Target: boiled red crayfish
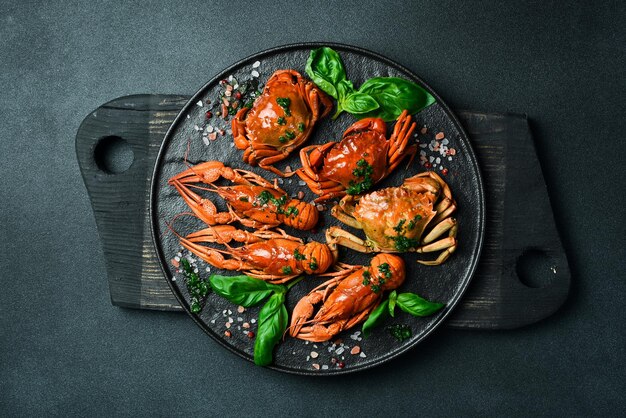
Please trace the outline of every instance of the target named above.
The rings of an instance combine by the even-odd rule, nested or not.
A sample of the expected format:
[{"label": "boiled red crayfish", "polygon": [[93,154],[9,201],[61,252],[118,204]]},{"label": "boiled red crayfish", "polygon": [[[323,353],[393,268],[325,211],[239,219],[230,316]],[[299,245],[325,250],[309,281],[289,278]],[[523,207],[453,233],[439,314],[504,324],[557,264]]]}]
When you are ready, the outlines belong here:
[{"label": "boiled red crayfish", "polygon": [[[296,199],[291,199],[285,191],[261,177],[249,171],[229,168],[219,161],[208,161],[189,168],[169,179],[169,184],[173,185],[194,213],[202,220],[209,225],[226,224],[237,221],[248,227],[264,229],[284,224],[300,230],[309,230],[315,227],[319,218],[319,213],[315,205]],[[229,208],[228,212],[218,212],[216,207],[211,200],[204,198],[193,191],[191,187],[214,192],[226,201]],[[217,186],[213,184],[222,177],[234,183],[236,186],[224,187]],[[204,183],[210,187],[193,186],[193,183]]]},{"label": "boiled red crayfish", "polygon": [[[273,231],[268,230],[251,232],[240,230],[230,225],[219,225],[195,232],[183,237],[179,235],[181,245],[208,263],[220,269],[241,271],[250,276],[274,283],[284,283],[298,276],[303,273],[312,274],[324,273],[334,264],[338,256],[336,246],[315,242],[303,243],[300,239],[290,236],[281,230]],[[200,245],[204,243],[212,243],[225,245],[226,249],[222,250]],[[239,247],[232,247],[227,244],[234,241],[246,244]]]},{"label": "boiled red crayfish", "polygon": [[[297,338],[314,342],[328,341],[340,332],[366,320],[369,315],[379,304],[382,300],[384,291],[398,288],[405,281],[405,265],[403,260],[398,256],[390,254],[378,254],[372,258],[370,266],[353,266],[338,264],[339,272],[331,273],[334,277],[315,288],[297,303],[293,311],[289,331],[290,335]],[[316,314],[315,309],[317,304],[322,304]]]}]

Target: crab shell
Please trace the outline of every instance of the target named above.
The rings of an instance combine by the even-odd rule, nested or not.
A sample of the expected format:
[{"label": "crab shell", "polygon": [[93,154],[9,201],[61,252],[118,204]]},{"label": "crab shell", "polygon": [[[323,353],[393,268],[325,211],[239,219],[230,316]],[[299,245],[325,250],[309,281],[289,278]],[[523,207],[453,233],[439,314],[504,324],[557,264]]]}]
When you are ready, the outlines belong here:
[{"label": "crab shell", "polygon": [[[258,165],[279,175],[285,175],[280,171],[271,165],[284,159],[296,148],[305,142],[309,138],[316,123],[320,118],[325,116],[332,110],[332,103],[328,96],[294,70],[279,70],[274,73],[267,82],[263,92],[255,101],[251,109],[245,107],[239,110],[232,121],[232,127],[235,147],[244,151],[243,161],[253,166]],[[289,104],[284,107],[285,99]],[[278,102],[280,98],[283,106]]]},{"label": "crab shell", "polygon": [[395,238],[400,235],[412,240],[421,238],[427,226],[436,214],[432,205],[438,196],[431,194],[426,194],[404,187],[393,187],[375,191],[363,196],[356,206],[353,215],[360,224],[368,240],[374,242],[378,248],[384,251],[393,251],[395,247]]},{"label": "crab shell", "polygon": [[374,184],[385,176],[387,169],[387,156],[389,149],[389,143],[386,138],[386,124],[381,118],[367,118],[356,122],[346,130],[341,141],[335,144],[325,156],[320,174],[325,178],[340,184],[347,189],[350,184],[358,180],[354,175],[357,161],[363,159],[374,169],[371,177]]}]

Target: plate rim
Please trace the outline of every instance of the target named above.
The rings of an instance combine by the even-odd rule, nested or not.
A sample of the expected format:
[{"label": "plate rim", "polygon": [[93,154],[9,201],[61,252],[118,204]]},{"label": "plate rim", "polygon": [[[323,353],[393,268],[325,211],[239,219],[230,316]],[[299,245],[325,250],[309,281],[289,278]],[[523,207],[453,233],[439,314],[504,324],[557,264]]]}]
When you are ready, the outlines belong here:
[{"label": "plate rim", "polygon": [[460,284],[461,288],[447,305],[444,313],[424,332],[412,343],[400,347],[366,364],[349,369],[309,370],[300,370],[272,364],[265,368],[296,375],[315,376],[335,376],[363,371],[380,365],[413,349],[439,327],[454,310],[467,290],[475,274],[483,248],[486,222],[486,208],[483,178],[474,148],[466,131],[456,115],[434,90],[422,78],[406,67],[380,54],[364,48],[342,43],[317,41],[285,44],[260,51],[245,57],[220,71],[195,92],[181,109],[167,130],[160,145],[153,167],[150,187],[149,210],[152,243],[159,260],[159,265],[172,292],[184,310],[204,332],[229,351],[252,362],[247,353],[228,344],[207,326],[199,317],[191,312],[184,297],[168,276],[168,269],[162,247],[158,242],[158,221],[155,211],[159,185],[156,180],[160,172],[166,143],[171,142],[172,136],[188,111],[212,84],[222,79],[224,75],[252,59],[260,59],[265,56],[280,52],[287,52],[295,49],[327,47],[346,50],[376,59],[393,68],[405,72],[416,80],[432,95],[464,139],[465,144],[470,151],[468,155],[475,172],[478,183],[478,212],[477,244],[470,263],[466,279]]}]

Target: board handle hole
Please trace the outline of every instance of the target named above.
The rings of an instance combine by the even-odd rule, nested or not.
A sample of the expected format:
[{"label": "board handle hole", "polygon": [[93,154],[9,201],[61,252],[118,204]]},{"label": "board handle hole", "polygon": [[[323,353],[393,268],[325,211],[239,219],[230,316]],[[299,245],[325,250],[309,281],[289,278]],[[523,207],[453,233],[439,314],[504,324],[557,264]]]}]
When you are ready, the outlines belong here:
[{"label": "board handle hole", "polygon": [[523,252],[521,256],[517,259],[516,266],[517,275],[522,283],[531,288],[541,288],[549,286],[556,277],[557,269],[556,264],[552,258],[543,251],[536,249],[530,249]]},{"label": "board handle hole", "polygon": [[122,138],[118,136],[107,136],[100,139],[94,150],[94,158],[97,166],[103,171],[110,174],[117,174],[122,173],[128,170],[134,161],[134,152],[128,143]]}]

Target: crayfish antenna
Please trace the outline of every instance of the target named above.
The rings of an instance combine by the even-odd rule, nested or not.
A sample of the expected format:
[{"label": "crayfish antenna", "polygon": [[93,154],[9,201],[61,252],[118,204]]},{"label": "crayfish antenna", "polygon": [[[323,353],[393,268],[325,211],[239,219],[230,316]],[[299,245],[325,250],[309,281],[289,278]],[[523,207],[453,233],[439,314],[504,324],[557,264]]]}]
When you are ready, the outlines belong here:
[{"label": "crayfish antenna", "polygon": [[208,184],[204,186],[193,184],[188,184],[187,187],[205,191],[214,192],[218,192],[216,191],[220,188],[219,187],[212,184]]},{"label": "crayfish antenna", "polygon": [[[179,239],[184,238],[174,229],[172,225],[179,217],[184,216],[191,216],[196,218],[199,219],[194,213],[190,212],[184,212],[177,214],[170,222],[164,221],[165,224],[170,231],[171,232]],[[162,239],[164,235],[165,232],[161,234],[160,238]]]}]

